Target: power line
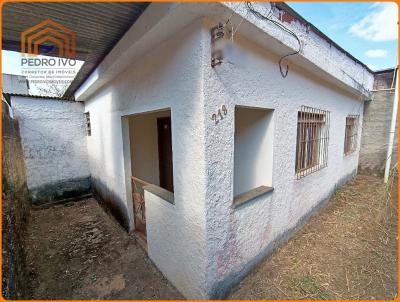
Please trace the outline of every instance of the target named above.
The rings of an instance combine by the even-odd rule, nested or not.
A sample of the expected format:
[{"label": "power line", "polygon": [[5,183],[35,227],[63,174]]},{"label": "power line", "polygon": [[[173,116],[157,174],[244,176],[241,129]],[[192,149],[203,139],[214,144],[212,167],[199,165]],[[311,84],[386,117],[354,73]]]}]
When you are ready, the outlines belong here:
[{"label": "power line", "polygon": [[269,12],[267,16],[264,15],[258,11],[254,9],[253,5],[249,2],[245,2],[248,9],[253,15],[262,20],[268,21],[272,23],[287,33],[294,37],[297,41],[299,45],[298,50],[295,51],[285,55],[280,58],[278,64],[279,64],[280,72],[283,78],[285,78],[288,74],[289,68],[289,66],[290,65],[286,64],[286,69],[284,72],[283,69],[282,64],[283,60],[290,56],[296,55],[300,53],[302,46],[301,42],[298,36],[291,30],[286,27],[281,23],[269,17],[271,15],[272,9],[272,4]]}]

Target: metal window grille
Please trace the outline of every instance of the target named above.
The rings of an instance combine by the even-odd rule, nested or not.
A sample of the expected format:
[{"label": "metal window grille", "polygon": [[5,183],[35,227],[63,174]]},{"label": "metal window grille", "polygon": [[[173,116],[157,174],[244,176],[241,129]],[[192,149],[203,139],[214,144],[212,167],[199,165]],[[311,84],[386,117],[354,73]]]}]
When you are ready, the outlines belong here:
[{"label": "metal window grille", "polygon": [[91,127],[90,118],[90,114],[89,112],[85,112],[87,113],[83,113],[85,114],[86,128],[86,132],[87,136],[91,136]]},{"label": "metal window grille", "polygon": [[298,114],[297,136],[296,153],[296,162],[295,164],[296,178],[300,179],[310,174],[327,166],[328,158],[329,130],[329,118],[330,112],[306,106],[302,106]]},{"label": "metal window grille", "polygon": [[359,116],[357,115],[350,115],[346,117],[346,119],[345,138],[344,145],[344,155],[348,155],[352,153],[357,149],[358,135],[358,126]]}]

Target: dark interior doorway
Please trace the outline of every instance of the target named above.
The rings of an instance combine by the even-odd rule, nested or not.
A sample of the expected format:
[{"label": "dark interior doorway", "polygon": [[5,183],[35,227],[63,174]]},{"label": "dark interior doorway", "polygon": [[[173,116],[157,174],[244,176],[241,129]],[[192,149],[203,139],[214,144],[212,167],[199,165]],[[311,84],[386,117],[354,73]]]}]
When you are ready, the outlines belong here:
[{"label": "dark interior doorway", "polygon": [[163,117],[157,119],[158,141],[159,161],[159,165],[160,187],[161,187],[171,192],[174,192],[173,183],[173,171],[172,148],[171,121],[171,117]]},{"label": "dark interior doorway", "polygon": [[172,145],[171,120],[171,110],[161,110],[158,111],[134,115],[129,118],[129,132],[131,160],[132,182],[132,194],[135,228],[135,233],[140,243],[146,246],[147,231],[146,224],[146,212],[144,188],[149,185],[154,185],[169,191],[173,192],[174,188],[173,179]]}]

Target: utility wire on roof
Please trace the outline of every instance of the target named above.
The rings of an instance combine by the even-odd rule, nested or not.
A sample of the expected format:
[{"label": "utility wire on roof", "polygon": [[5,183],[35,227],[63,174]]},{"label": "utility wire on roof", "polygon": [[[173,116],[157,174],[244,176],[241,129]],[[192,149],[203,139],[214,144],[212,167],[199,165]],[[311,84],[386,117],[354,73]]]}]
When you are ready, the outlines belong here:
[{"label": "utility wire on roof", "polygon": [[[246,2],[246,5],[248,9],[253,15],[262,20],[268,21],[272,23],[280,28],[292,36],[296,39],[299,45],[298,50],[295,51],[285,55],[281,57],[278,63],[279,65],[280,72],[283,78],[285,78],[288,74],[289,70],[289,66],[290,65],[286,64],[286,69],[287,70],[283,71],[282,63],[284,59],[290,56],[296,55],[300,53],[302,46],[300,39],[295,33],[286,27],[281,23],[269,17],[271,14],[272,8],[270,10],[267,16],[264,15],[258,11],[254,9],[253,4],[252,6],[251,2]],[[271,7],[272,7],[272,3],[271,2]]]}]

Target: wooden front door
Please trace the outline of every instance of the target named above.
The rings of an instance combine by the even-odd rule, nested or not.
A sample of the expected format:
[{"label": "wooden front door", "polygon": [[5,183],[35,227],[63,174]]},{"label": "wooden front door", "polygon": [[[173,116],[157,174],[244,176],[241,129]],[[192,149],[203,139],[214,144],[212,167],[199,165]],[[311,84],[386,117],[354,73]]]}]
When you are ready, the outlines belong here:
[{"label": "wooden front door", "polygon": [[172,149],[171,121],[170,117],[157,118],[158,140],[159,161],[159,165],[160,187],[161,187],[171,192],[174,192],[173,183],[173,172]]}]

